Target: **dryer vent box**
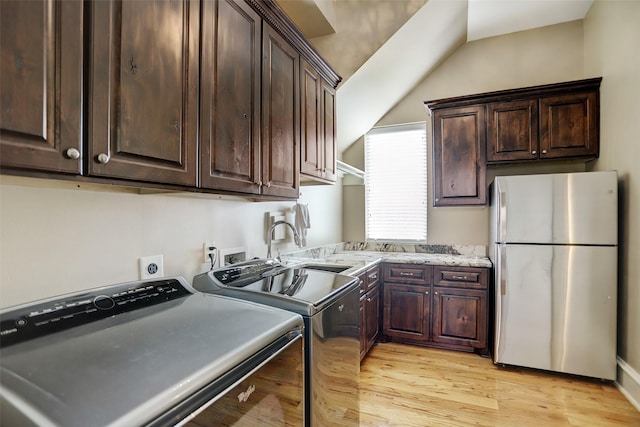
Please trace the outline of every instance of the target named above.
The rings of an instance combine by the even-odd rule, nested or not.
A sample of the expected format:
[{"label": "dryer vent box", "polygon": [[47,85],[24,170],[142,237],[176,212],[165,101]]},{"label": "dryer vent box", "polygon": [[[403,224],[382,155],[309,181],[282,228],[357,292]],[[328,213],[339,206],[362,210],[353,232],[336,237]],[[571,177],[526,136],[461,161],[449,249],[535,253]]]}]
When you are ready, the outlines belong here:
[{"label": "dryer vent box", "polygon": [[237,247],[239,248],[220,249],[220,265],[225,266],[242,262],[247,260],[246,249],[245,247]]}]

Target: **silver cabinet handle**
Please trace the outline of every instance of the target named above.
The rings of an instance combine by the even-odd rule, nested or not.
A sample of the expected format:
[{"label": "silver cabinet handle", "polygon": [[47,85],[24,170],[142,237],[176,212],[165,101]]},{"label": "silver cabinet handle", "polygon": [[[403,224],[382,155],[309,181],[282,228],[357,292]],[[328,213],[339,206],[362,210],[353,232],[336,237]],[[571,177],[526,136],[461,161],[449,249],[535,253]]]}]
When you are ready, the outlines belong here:
[{"label": "silver cabinet handle", "polygon": [[367,298],[367,302],[371,302],[371,298]]},{"label": "silver cabinet handle", "polygon": [[467,276],[459,276],[453,275],[452,278],[456,280],[467,280]]},{"label": "silver cabinet handle", "polygon": [[344,309],[344,305],[342,304],[338,306],[338,309],[341,313]]},{"label": "silver cabinet handle", "polygon": [[429,295],[429,291],[425,291],[425,294],[428,295]]},{"label": "silver cabinet handle", "polygon": [[434,295],[438,295],[438,292],[434,292]]},{"label": "silver cabinet handle", "polygon": [[542,154],[546,154],[547,152],[547,150],[542,150]]},{"label": "silver cabinet handle", "polygon": [[80,151],[75,148],[70,148],[66,150],[66,154],[68,158],[73,159],[78,159],[80,156]]},{"label": "silver cabinet handle", "polygon": [[104,164],[108,163],[110,159],[109,155],[108,155],[104,153],[100,153],[97,157],[98,162]]},{"label": "silver cabinet handle", "polygon": [[534,154],[537,154],[537,152],[538,151],[534,150],[533,149],[532,154],[536,155]]},{"label": "silver cabinet handle", "polygon": [[413,277],[414,275],[413,273],[403,272],[399,272],[400,276],[406,276]]}]

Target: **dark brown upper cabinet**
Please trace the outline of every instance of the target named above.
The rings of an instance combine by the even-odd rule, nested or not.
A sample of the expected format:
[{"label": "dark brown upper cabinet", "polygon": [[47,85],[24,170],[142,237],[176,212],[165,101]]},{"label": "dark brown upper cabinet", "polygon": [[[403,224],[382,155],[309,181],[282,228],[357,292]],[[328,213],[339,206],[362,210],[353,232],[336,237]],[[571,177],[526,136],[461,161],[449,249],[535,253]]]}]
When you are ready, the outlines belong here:
[{"label": "dark brown upper cabinet", "polygon": [[479,205],[486,205],[486,164],[485,160],[486,130],[485,109],[484,105],[474,106],[447,108],[436,110],[433,115],[433,170],[434,206]]},{"label": "dark brown upper cabinet", "polygon": [[0,157],[2,172],[59,178],[64,172],[67,179],[161,189],[233,194],[259,199],[295,199],[299,196],[301,135],[301,57],[321,81],[316,96],[319,140],[326,145],[319,164],[326,182],[335,182],[335,90],[341,78],[318,54],[277,4],[270,0],[59,1],[53,0],[21,1],[0,1],[1,36]]},{"label": "dark brown upper cabinet", "polygon": [[511,162],[527,160],[563,159],[572,158],[595,158],[599,155],[598,132],[598,85],[587,91],[578,93],[563,93],[550,96],[539,96],[533,99],[492,103],[487,106],[489,126],[487,153],[488,163]]},{"label": "dark brown upper cabinet", "polygon": [[488,104],[487,108],[488,132],[489,146],[487,150],[487,161],[496,161],[534,160],[538,158],[538,100],[523,100]]},{"label": "dark brown upper cabinet", "polygon": [[599,156],[599,88],[602,78],[593,78],[584,80],[471,95],[425,102],[426,109],[431,113],[433,126],[434,206],[473,205],[482,205],[487,203],[485,177],[486,165],[560,159],[593,159]]},{"label": "dark brown upper cabinet", "polygon": [[579,158],[597,158],[599,153],[599,81],[597,85],[593,85],[587,92],[563,94],[554,96],[543,97],[539,98],[539,111],[540,125],[539,130],[540,146],[539,155],[540,159]]},{"label": "dark brown upper cabinet", "polygon": [[156,2],[111,0],[91,2],[90,67],[88,130],[88,174],[95,176],[190,186],[196,186],[197,128],[200,2],[195,0],[161,1]]},{"label": "dark brown upper cabinet", "polygon": [[300,126],[299,53],[277,32],[264,21],[262,43],[262,104],[261,125],[262,195],[296,198],[299,196]]},{"label": "dark brown upper cabinet", "polygon": [[2,53],[0,63],[0,166],[4,169],[20,169],[79,174],[82,170],[82,142],[83,32],[83,1],[6,1],[0,1],[0,49]]},{"label": "dark brown upper cabinet", "polygon": [[301,103],[302,125],[301,134],[302,138],[301,145],[301,179],[308,183],[335,183],[337,179],[336,159],[335,96],[335,89],[319,75],[319,74],[306,60],[301,60]]},{"label": "dark brown upper cabinet", "polygon": [[245,1],[220,0],[203,2],[202,46],[200,145],[200,178],[202,188],[229,190],[233,192],[261,194],[260,147],[261,43],[262,19]]}]

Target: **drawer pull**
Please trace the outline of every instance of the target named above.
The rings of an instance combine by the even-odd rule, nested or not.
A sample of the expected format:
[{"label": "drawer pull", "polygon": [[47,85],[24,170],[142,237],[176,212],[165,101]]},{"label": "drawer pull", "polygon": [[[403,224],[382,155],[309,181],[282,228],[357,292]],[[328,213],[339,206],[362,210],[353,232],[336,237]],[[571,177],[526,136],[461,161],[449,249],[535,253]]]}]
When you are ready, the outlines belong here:
[{"label": "drawer pull", "polygon": [[429,291],[425,291],[425,294],[428,295],[429,295]]},{"label": "drawer pull", "polygon": [[466,280],[468,279],[467,276],[463,276],[453,275],[452,278],[458,280]]},{"label": "drawer pull", "polygon": [[377,274],[373,274],[368,277],[371,279],[377,279]]},{"label": "drawer pull", "polygon": [[414,275],[414,273],[408,272],[399,272],[400,276],[406,276],[413,277]]}]

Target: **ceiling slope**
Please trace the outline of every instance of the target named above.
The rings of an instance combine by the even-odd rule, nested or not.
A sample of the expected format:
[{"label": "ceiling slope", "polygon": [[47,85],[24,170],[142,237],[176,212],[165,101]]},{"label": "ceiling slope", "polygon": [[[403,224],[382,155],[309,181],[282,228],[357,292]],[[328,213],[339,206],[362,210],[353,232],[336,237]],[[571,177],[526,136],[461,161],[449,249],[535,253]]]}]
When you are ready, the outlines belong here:
[{"label": "ceiling slope", "polygon": [[377,51],[344,83],[337,89],[337,136],[338,152],[342,151],[362,136],[395,105],[402,99],[428,74],[432,71],[455,50],[466,42],[467,32],[467,1],[430,0],[397,32]]},{"label": "ceiling slope", "polygon": [[593,0],[469,0],[468,11],[468,41],[474,40],[566,22],[583,19],[593,3]]}]

